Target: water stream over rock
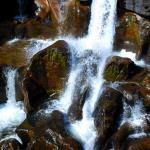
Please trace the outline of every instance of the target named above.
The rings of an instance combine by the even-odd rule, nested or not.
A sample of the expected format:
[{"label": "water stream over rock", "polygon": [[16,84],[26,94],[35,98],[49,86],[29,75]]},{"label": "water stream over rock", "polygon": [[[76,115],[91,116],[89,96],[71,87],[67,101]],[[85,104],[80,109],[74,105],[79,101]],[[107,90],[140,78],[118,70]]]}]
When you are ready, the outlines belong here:
[{"label": "water stream over rock", "polygon": [[26,117],[26,113],[25,115],[24,108],[22,102],[16,102],[15,93],[15,77],[16,71],[13,67],[9,66],[8,66],[4,69],[4,73],[7,81],[6,82],[6,91],[7,99],[8,99],[6,104],[1,104],[0,107],[0,115],[1,113],[0,120],[0,138],[4,138],[7,134],[8,133],[14,134],[15,129],[17,125],[19,125]]}]

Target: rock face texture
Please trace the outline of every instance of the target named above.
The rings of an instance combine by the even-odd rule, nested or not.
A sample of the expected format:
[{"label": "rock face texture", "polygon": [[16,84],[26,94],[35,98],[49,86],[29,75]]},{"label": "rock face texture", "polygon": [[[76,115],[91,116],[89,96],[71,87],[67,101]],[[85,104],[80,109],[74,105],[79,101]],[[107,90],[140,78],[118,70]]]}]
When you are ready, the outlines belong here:
[{"label": "rock face texture", "polygon": [[41,115],[36,116],[36,114],[31,116],[27,119],[18,127],[16,131],[18,135],[21,139],[23,141],[23,145],[26,150],[32,150],[30,149],[41,150],[62,149],[67,150],[72,150],[70,149],[77,150],[82,150],[82,148],[81,144],[72,137],[71,137],[66,129],[65,125],[64,116],[61,112],[57,111],[54,111],[46,117]]},{"label": "rock face texture", "polygon": [[54,91],[61,91],[63,88],[69,72],[71,57],[68,44],[64,41],[60,41],[62,40],[58,41],[52,45],[36,54],[31,60],[31,61],[28,72],[28,76],[34,80],[45,89],[49,90],[50,93]]},{"label": "rock face texture", "polygon": [[118,22],[116,28],[116,33],[114,43],[114,50],[118,51],[122,49],[126,49],[127,51],[131,51],[136,54],[137,59],[143,59],[147,62],[145,63],[150,63],[150,46],[149,42],[150,36],[150,32],[149,27],[150,29],[150,23],[149,19],[145,19],[138,15],[132,12],[125,11],[121,11],[118,17]]},{"label": "rock face texture", "polygon": [[119,0],[118,3],[120,8],[125,8],[125,9],[133,11],[137,13],[137,14],[144,15],[146,17],[150,17],[150,1],[148,0]]}]

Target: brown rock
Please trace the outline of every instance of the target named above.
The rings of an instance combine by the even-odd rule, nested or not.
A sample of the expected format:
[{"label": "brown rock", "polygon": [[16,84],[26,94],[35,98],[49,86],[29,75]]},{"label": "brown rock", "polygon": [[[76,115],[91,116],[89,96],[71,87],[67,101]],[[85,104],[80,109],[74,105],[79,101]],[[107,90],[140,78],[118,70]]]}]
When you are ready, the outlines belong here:
[{"label": "brown rock", "polygon": [[64,41],[57,41],[57,42],[45,49],[36,54],[31,60],[28,73],[30,77],[34,80],[40,85],[47,90],[51,94],[58,91],[62,91],[64,87],[64,84],[67,79],[68,74],[69,70],[69,63],[70,59],[69,48],[68,44]]},{"label": "brown rock", "polygon": [[85,101],[89,95],[89,88],[85,87],[85,88],[81,90],[80,87],[75,87],[77,88],[76,91],[75,95],[73,97],[73,101],[70,107],[69,106],[68,114],[69,120],[73,122],[77,120],[81,120],[82,118],[82,111]]},{"label": "brown rock", "polygon": [[61,149],[67,149],[65,150],[72,149],[78,150],[82,149],[82,148],[81,144],[72,137],[71,137],[66,129],[65,125],[64,116],[61,112],[57,111],[53,111],[52,113],[47,116],[39,115],[38,113],[31,116],[31,115],[18,127],[16,131],[21,138],[23,142],[23,145],[27,147],[25,148],[28,150],[33,149],[38,150],[42,150]]},{"label": "brown rock", "polygon": [[117,124],[119,120],[119,116],[122,109],[122,99],[123,95],[119,92],[111,88],[106,88],[103,92],[99,100],[96,105],[96,107],[93,114],[94,118],[94,121],[97,132],[97,136],[95,144],[95,150],[102,149],[106,146],[105,145],[107,142],[115,132],[118,125]]},{"label": "brown rock", "polygon": [[114,57],[109,57],[106,64],[104,71],[104,78],[108,81],[130,81],[128,80],[132,81],[141,82],[143,80],[147,73],[147,71],[140,67],[135,65],[133,61],[132,61],[128,58],[124,58],[117,56],[112,56]]},{"label": "brown rock", "polygon": [[125,144],[127,144],[127,148],[125,149],[130,150],[149,150],[150,148],[150,137],[144,137],[140,139],[128,139],[130,140],[126,142],[128,143]]},{"label": "brown rock", "polygon": [[143,58],[148,63],[149,63],[150,51],[150,47],[149,43],[150,33],[149,29],[150,27],[150,21],[147,19],[143,18],[132,12],[124,11],[120,11],[119,14],[118,23],[116,29],[115,41],[114,44],[115,50],[119,51],[122,49],[126,49],[127,51],[131,51],[135,53],[136,53],[136,57],[139,59]]},{"label": "brown rock", "polygon": [[26,107],[26,112],[29,112],[38,108],[40,105],[41,104],[45,102],[45,99],[49,98],[48,97],[48,95],[44,88],[42,87],[31,78],[24,78],[22,82],[22,91],[24,99],[25,109]]},{"label": "brown rock", "polygon": [[22,86],[22,82],[25,77],[26,73],[27,73],[27,69],[26,66],[21,66],[23,67],[19,67],[16,72],[15,80],[15,84],[16,96],[16,101],[23,101],[24,99],[23,91]]},{"label": "brown rock", "polygon": [[115,134],[113,138],[114,148],[116,150],[121,150],[124,143],[124,141],[126,141],[129,135],[133,133],[134,131],[134,129],[127,123],[125,123],[122,125],[121,126]]}]

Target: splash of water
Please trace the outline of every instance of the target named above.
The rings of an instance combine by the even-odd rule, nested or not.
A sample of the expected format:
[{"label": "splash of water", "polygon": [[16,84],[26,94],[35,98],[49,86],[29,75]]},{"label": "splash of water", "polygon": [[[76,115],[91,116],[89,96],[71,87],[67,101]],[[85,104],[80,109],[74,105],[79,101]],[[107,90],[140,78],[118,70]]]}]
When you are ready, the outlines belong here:
[{"label": "splash of water", "polygon": [[[71,70],[69,79],[68,84],[64,93],[59,101],[55,102],[53,106],[50,106],[49,110],[52,111],[54,108],[54,106],[65,113],[67,113],[68,109],[72,103],[73,98],[73,94],[75,91],[75,87],[78,83],[78,81],[82,80],[82,72],[84,68],[88,68],[85,71],[87,84],[91,87],[90,96],[86,101],[83,107],[83,118],[81,121],[77,121],[69,126],[70,130],[74,136],[82,141],[85,149],[93,149],[93,146],[96,135],[92,113],[94,109],[94,106],[99,97],[103,83],[103,78],[102,76],[105,63],[108,56],[111,55],[112,49],[113,40],[115,23],[116,0],[93,0],[91,8],[91,19],[89,27],[88,35],[85,37],[76,39],[66,38],[65,39],[71,47],[71,53],[73,50],[75,59],[80,60],[76,62],[75,68]],[[93,70],[93,65],[97,66],[96,67],[96,71]],[[81,89],[82,87],[85,85],[81,85]]]},{"label": "splash of water", "polygon": [[[10,67],[6,67],[6,69],[4,71],[5,76],[6,76],[7,81],[6,91],[7,99],[8,99],[6,104],[1,104],[0,107],[0,115],[1,113],[0,122],[0,133],[2,134],[3,131],[12,132],[10,133],[14,132],[15,129],[17,125],[19,125],[26,117],[26,115],[24,111],[23,104],[20,102],[16,102],[15,95],[15,78],[16,70],[14,68]],[[2,135],[0,135],[0,136],[4,136]]]},{"label": "splash of water", "polygon": [[146,113],[142,102],[139,100],[136,101],[138,102],[135,102],[134,106],[131,106],[129,105],[124,101],[123,105],[124,107],[123,117],[122,121],[121,125],[122,124],[126,122],[130,124],[134,129],[134,133],[129,136],[132,138],[138,138],[140,137],[147,136],[147,135],[144,130],[144,128],[146,125],[146,124],[145,120],[149,118],[149,117]]}]

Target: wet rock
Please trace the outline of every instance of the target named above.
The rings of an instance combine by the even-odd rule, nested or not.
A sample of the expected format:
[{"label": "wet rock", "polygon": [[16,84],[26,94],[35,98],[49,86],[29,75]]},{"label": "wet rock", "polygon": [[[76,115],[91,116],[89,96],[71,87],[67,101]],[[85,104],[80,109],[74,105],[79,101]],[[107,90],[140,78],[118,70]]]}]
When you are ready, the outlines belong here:
[{"label": "wet rock", "polygon": [[25,76],[27,72],[27,67],[25,66],[21,66],[23,67],[19,67],[16,72],[15,80],[15,84],[16,96],[16,101],[23,101],[24,97],[23,92],[22,82],[25,77]]},{"label": "wet rock", "polygon": [[24,78],[22,82],[22,91],[24,99],[24,101],[26,112],[29,112],[36,109],[40,106],[40,104],[44,103],[45,99],[49,98],[48,97],[48,95],[44,88],[42,87],[36,82],[31,78]]},{"label": "wet rock", "polygon": [[72,35],[78,37],[80,36],[81,37],[87,34],[89,22],[90,20],[90,7],[88,6],[84,6],[80,5],[77,1],[73,1],[73,3],[69,4],[67,10],[66,9],[64,20],[62,24],[62,30],[63,28],[62,33],[65,35],[69,35],[67,34]]},{"label": "wet rock", "polygon": [[102,149],[106,146],[105,145],[111,137],[116,131],[119,124],[120,117],[121,113],[122,108],[123,110],[122,101],[123,95],[119,92],[111,88],[106,88],[103,92],[101,96],[96,105],[96,107],[93,114],[94,118],[94,122],[97,132],[97,136],[95,144],[95,150]]},{"label": "wet rock", "polygon": [[131,0],[118,0],[118,7],[122,9],[123,8],[129,10],[130,10],[137,13],[138,14],[142,15],[146,17],[150,17],[150,4],[149,0],[135,0],[137,1]]},{"label": "wet rock", "polygon": [[149,63],[150,51],[150,47],[149,43],[150,33],[149,29],[150,27],[150,21],[147,19],[143,18],[132,12],[124,11],[119,13],[118,22],[116,29],[116,32],[114,46],[114,50],[120,51],[122,49],[126,49],[126,51],[130,51],[137,54],[136,55],[137,59],[145,59],[146,62]]},{"label": "wet rock", "polygon": [[15,139],[8,139],[6,140],[5,140],[1,142],[0,143],[0,149],[3,150],[21,150],[21,144]]},{"label": "wet rock", "polygon": [[137,139],[128,139],[130,140],[126,141],[125,146],[126,144],[126,148],[124,149],[131,150],[138,150],[136,149],[141,150],[149,150],[150,148],[150,137],[148,136],[146,137],[145,137]]},{"label": "wet rock", "polygon": [[117,89],[118,90],[123,94],[126,99],[126,103],[130,105],[131,106],[133,106],[136,102],[141,101],[143,103],[146,110],[148,113],[150,110],[150,92],[149,88],[145,87],[146,86],[138,83],[129,82],[127,83],[119,83],[121,84],[116,87]]},{"label": "wet rock", "polygon": [[35,2],[38,7],[38,9],[37,16],[41,18],[41,19],[45,19],[47,17],[51,17],[53,22],[56,21],[54,22],[59,23],[61,11],[60,13],[61,9],[60,11],[60,4],[58,0],[50,0],[52,1],[48,0],[35,0]]},{"label": "wet rock", "polygon": [[45,38],[49,38],[49,37],[53,38],[57,36],[58,34],[58,30],[56,25],[55,24],[51,24],[51,25],[48,23],[47,22],[32,18],[30,19],[29,19],[22,23],[16,23],[14,28],[13,29],[13,35],[14,37],[23,38],[39,38],[37,37],[42,38],[40,37]]},{"label": "wet rock", "polygon": [[57,111],[53,111],[52,113],[46,116],[41,114],[42,115],[38,115],[36,114],[32,116],[30,115],[17,129],[17,131],[16,131],[21,138],[24,144],[25,146],[26,144],[26,149],[46,150],[47,149],[82,149],[82,148],[81,144],[69,135],[69,133],[66,128],[66,124],[64,116],[61,112]]},{"label": "wet rock", "polygon": [[73,122],[77,120],[81,120],[82,118],[82,112],[83,106],[85,102],[85,101],[89,95],[89,88],[86,87],[82,89],[78,89],[76,94],[73,98],[73,101],[68,111],[68,114],[69,120]]},{"label": "wet rock", "polygon": [[134,131],[133,127],[128,124],[129,123],[123,123],[125,124],[121,125],[122,126],[118,129],[113,138],[113,142],[114,148],[116,150],[121,150],[124,143],[124,141],[126,141],[127,140],[129,135],[133,133]]},{"label": "wet rock", "polygon": [[117,56],[112,56],[114,57],[109,57],[107,61],[107,63],[104,70],[104,78],[108,81],[130,81],[128,80],[132,81],[141,82],[146,75],[147,73],[147,71],[140,67],[135,65],[133,61],[132,61],[128,58],[124,58]]},{"label": "wet rock", "polygon": [[89,22],[90,14],[90,10],[89,6],[86,6],[80,5],[79,1],[73,0],[72,1],[66,0],[62,2],[63,1],[55,0],[37,0],[35,1],[39,9],[38,13],[37,11],[37,16],[42,20],[49,20],[51,25],[53,24],[53,25],[57,26],[58,30],[62,33],[60,34],[66,35],[70,34],[76,36],[83,36],[87,31]]},{"label": "wet rock", "polygon": [[3,103],[5,103],[7,101],[6,90],[6,79],[4,73],[4,71],[5,65],[0,65],[0,104]]},{"label": "wet rock", "polygon": [[52,45],[36,54],[31,60],[31,62],[29,68],[28,73],[30,77],[31,78],[44,88],[51,94],[58,91],[62,91],[64,87],[64,84],[67,79],[70,66],[69,64],[70,60],[70,55],[69,48],[68,44],[64,41],[60,41],[62,40],[58,41]]}]

